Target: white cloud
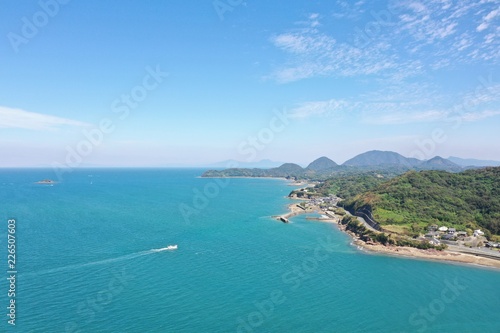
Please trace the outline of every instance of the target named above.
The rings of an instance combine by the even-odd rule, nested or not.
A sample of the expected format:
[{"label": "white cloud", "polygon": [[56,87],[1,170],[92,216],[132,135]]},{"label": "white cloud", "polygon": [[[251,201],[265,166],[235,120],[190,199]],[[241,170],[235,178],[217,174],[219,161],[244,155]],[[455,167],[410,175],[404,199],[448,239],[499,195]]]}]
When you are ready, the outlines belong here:
[{"label": "white cloud", "polygon": [[489,34],[487,34],[484,38],[486,44],[489,44],[493,42],[496,37],[497,36],[493,33]]},{"label": "white cloud", "polygon": [[[366,22],[359,23],[359,15],[355,18],[350,15],[351,5],[345,1],[337,1],[337,12],[345,20],[351,19],[353,25],[341,31],[327,30],[328,23],[312,29],[309,24],[305,28],[286,31],[272,38],[271,42],[285,54],[285,60],[269,77],[281,83],[285,83],[315,77],[353,78],[365,85],[372,83],[371,92],[352,98],[335,99],[303,103],[292,109],[295,118],[323,117],[342,112],[351,112],[367,123],[379,125],[388,124],[439,122],[446,121],[459,108],[464,121],[478,121],[495,116],[500,112],[500,87],[495,85],[474,93],[452,92],[430,79],[436,69],[469,66],[477,64],[496,66],[500,58],[496,41],[500,33],[500,27],[493,29],[493,22],[500,14],[499,7],[490,1],[463,0],[459,2],[447,0],[393,1],[395,7],[390,9],[390,25],[380,25],[368,34],[363,29]],[[475,28],[482,20],[489,24],[487,33],[478,33]],[[309,20],[323,20],[332,18],[310,15]],[[359,2],[360,9],[365,5]]]},{"label": "white cloud", "polygon": [[483,110],[485,111],[477,112],[472,112],[466,113],[460,118],[465,121],[471,122],[481,120],[492,117],[500,115],[500,111],[490,110]]},{"label": "white cloud", "polygon": [[352,19],[358,17],[365,12],[363,5],[366,3],[363,1],[358,1],[354,3],[351,1],[346,1],[338,0],[336,3],[336,8],[332,16],[337,19]]},{"label": "white cloud", "polygon": [[390,125],[420,123],[445,122],[458,117],[468,122],[479,121],[500,114],[500,84],[495,84],[484,86],[469,93],[464,94],[459,92],[451,96],[437,92],[434,85],[413,84],[388,86],[372,92],[360,95],[355,98],[314,101],[303,103],[292,109],[291,114],[293,118],[324,117],[338,117],[349,113],[360,118],[362,122],[374,125]]},{"label": "white cloud", "polygon": [[473,43],[472,39],[469,35],[464,33],[465,34],[463,34],[457,38],[456,42],[453,45],[454,48],[459,51],[462,51],[468,48],[473,45]]},{"label": "white cloud", "polygon": [[489,24],[485,22],[483,22],[475,29],[479,32],[480,32],[488,28]]},{"label": "white cloud", "polygon": [[80,127],[89,126],[89,124],[82,122],[54,116],[31,112],[20,109],[18,109],[0,106],[0,128],[12,128],[32,130],[54,130],[63,126],[73,126]]},{"label": "white cloud", "polygon": [[473,122],[483,120],[492,117],[500,115],[500,111],[492,110],[486,110],[475,112],[468,112],[461,114],[456,114],[447,110],[427,110],[429,111],[409,112],[400,111],[392,112],[387,111],[383,112],[368,113],[364,115],[363,120],[367,123],[377,125],[392,125],[431,122],[445,122],[458,117],[467,122]]},{"label": "white cloud", "polygon": [[464,94],[461,105],[470,108],[492,103],[500,105],[500,84],[492,84],[487,86],[483,84],[478,90],[472,93]]},{"label": "white cloud", "polygon": [[344,42],[340,43],[330,36],[311,29],[303,29],[292,33],[284,33],[270,38],[273,44],[284,51],[290,56],[289,61],[272,73],[271,77],[281,83],[286,83],[316,76],[341,76],[346,77],[358,75],[368,75],[377,74],[389,70],[400,73],[405,72],[402,67],[408,65],[405,63],[397,69],[395,56],[385,54],[390,46],[384,42],[377,42],[365,48],[360,48]]},{"label": "white cloud", "polygon": [[409,9],[410,8],[414,11],[418,13],[422,12],[426,12],[427,11],[425,6],[421,3],[417,2],[413,2],[408,5]]},{"label": "white cloud", "polygon": [[490,24],[491,21],[500,16],[500,9],[497,8],[497,9],[491,11],[486,15],[484,16],[483,21],[476,29],[479,32],[484,30],[488,28]]},{"label": "white cloud", "polygon": [[[352,26],[346,25],[342,31],[328,31],[319,24],[319,20],[333,20],[332,16],[321,17],[317,14],[309,14],[306,28],[293,30],[275,35],[270,41],[284,52],[285,60],[270,76],[279,82],[284,83],[319,76],[346,77],[372,75],[405,78],[419,75],[438,68],[483,62],[495,64],[500,60],[500,54],[495,42],[500,33],[500,29],[493,30],[493,20],[500,16],[500,11],[494,3],[469,0],[454,2],[447,0],[421,0],[393,2],[394,7],[390,7],[390,24],[377,22],[376,26],[360,23],[359,16],[366,8],[364,2],[357,2],[355,6],[345,1],[338,1],[335,12],[342,12],[337,17],[352,21]],[[487,36],[477,32],[478,30],[489,29]],[[359,14],[355,17],[350,14],[353,10]],[[413,65],[420,62],[418,70]],[[481,23],[480,28],[474,22]],[[316,22],[312,26],[310,21]]]},{"label": "white cloud", "polygon": [[492,20],[497,17],[500,16],[500,9],[496,9],[492,11],[487,15],[485,16],[485,20],[488,21]]},{"label": "white cloud", "polygon": [[319,19],[319,15],[318,13],[314,13],[309,15],[310,25],[313,29],[314,28],[320,25]]},{"label": "white cloud", "polygon": [[319,51],[324,52],[331,50],[336,42],[336,40],[323,35],[315,36],[317,35],[297,34],[285,33],[272,38],[273,43],[278,47],[284,50],[292,53],[301,54],[314,53]]},{"label": "white cloud", "polygon": [[412,123],[430,122],[434,122],[439,121],[445,119],[447,112],[439,110],[416,111],[411,111],[407,112],[403,111],[393,111],[394,108],[392,106],[391,111],[387,110],[382,112],[368,113],[364,115],[364,121],[371,124],[382,125],[392,125]]},{"label": "white cloud", "polygon": [[306,102],[291,110],[290,115],[293,118],[305,118],[313,116],[324,115],[330,115],[334,112],[340,111],[344,110],[351,105],[347,101],[331,99],[326,101],[318,101]]}]

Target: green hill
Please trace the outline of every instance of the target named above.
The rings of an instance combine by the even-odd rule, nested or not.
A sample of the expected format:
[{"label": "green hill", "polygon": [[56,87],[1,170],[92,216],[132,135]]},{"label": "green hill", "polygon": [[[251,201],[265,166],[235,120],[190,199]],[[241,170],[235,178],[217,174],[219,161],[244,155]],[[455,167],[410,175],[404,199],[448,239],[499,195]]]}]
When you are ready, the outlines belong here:
[{"label": "green hill", "polygon": [[492,234],[500,235],[500,167],[470,170],[459,173],[450,173],[443,171],[411,171],[381,184],[368,191],[353,197],[347,197],[343,204],[348,209],[352,211],[363,209],[372,211],[373,216],[381,225],[389,226],[388,230],[400,230],[410,233],[423,232],[429,224],[443,225],[469,231],[479,228],[485,229],[486,235]]},{"label": "green hill", "polygon": [[383,151],[373,150],[358,155],[343,163],[343,165],[348,166],[356,166],[360,167],[373,166],[403,166],[408,168],[412,168],[423,162],[414,158],[407,158],[403,156],[398,153],[389,151]]},{"label": "green hill", "polygon": [[328,158],[323,156],[317,159],[309,164],[306,169],[308,170],[319,171],[325,170],[337,167],[339,165],[336,163]]}]

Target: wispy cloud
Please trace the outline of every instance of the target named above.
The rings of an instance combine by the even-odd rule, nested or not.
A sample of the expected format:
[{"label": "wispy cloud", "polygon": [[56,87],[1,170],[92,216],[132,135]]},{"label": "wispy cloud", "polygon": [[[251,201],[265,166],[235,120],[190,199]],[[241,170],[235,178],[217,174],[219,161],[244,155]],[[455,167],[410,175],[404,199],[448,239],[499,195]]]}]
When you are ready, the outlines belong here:
[{"label": "wispy cloud", "polygon": [[337,19],[351,19],[356,18],[363,14],[364,11],[363,6],[365,2],[361,0],[356,2],[344,0],[338,0],[336,3],[336,8],[332,16]]},{"label": "wispy cloud", "polygon": [[[457,112],[464,121],[478,121],[499,115],[500,109],[500,85],[495,85],[471,92],[455,91],[443,87],[442,82],[434,79],[438,69],[452,70],[464,66],[485,65],[496,66],[500,59],[498,44],[500,28],[496,23],[500,15],[498,0],[465,0],[461,1],[441,0],[389,1],[386,8],[378,9],[377,15],[373,15],[372,5],[359,1],[354,5],[344,1],[337,1],[337,10],[333,16],[308,15],[309,24],[302,22],[299,29],[295,24],[291,29],[272,36],[269,41],[284,54],[284,60],[268,77],[282,84],[315,77],[329,77],[361,82],[368,87],[364,93],[330,100],[312,101],[297,105],[292,111],[294,118],[323,117],[335,114],[352,113],[365,123],[377,125],[434,122],[446,121]],[[328,29],[332,22],[323,22],[334,19],[353,24],[345,24],[341,32]]]},{"label": "wispy cloud", "polygon": [[48,115],[26,111],[24,110],[0,106],[0,128],[13,128],[31,130],[55,130],[61,127],[66,126],[82,127],[89,126],[89,124],[82,122],[64,118]]},{"label": "wispy cloud", "polygon": [[410,85],[396,86],[373,91],[353,98],[335,99],[316,101],[308,101],[297,106],[291,110],[291,116],[295,118],[329,117],[353,114],[366,124],[377,125],[392,125],[416,123],[428,123],[448,121],[458,117],[467,122],[473,122],[500,115],[500,84],[496,84],[465,94],[457,93],[452,96],[436,92],[433,85]]},{"label": "wispy cloud", "polygon": [[491,23],[495,18],[500,16],[500,8],[497,8],[497,9],[490,11],[488,14],[483,17],[483,21],[481,23],[476,29],[477,31],[481,31],[485,30],[489,27]]},{"label": "wispy cloud", "polygon": [[[351,12],[363,13],[369,7],[361,1],[352,6],[345,1],[337,1],[337,7],[342,13],[330,18],[312,14],[308,18],[310,24],[301,23],[305,28],[286,31],[272,36],[270,40],[275,46],[283,51],[286,58],[282,65],[269,76],[281,83],[285,83],[313,77],[327,76],[338,77],[347,77],[373,75],[389,77],[409,77],[422,74],[440,68],[484,61],[495,64],[500,60],[497,40],[500,35],[500,28],[494,22],[500,15],[497,1],[482,1],[464,0],[459,2],[422,0],[395,2],[394,6],[384,9],[386,14],[390,16],[390,22],[379,22],[374,16],[370,22],[378,29],[365,34],[365,25],[354,26],[360,22],[351,16]],[[333,20],[338,18],[352,19],[354,25],[341,32],[324,30],[319,20]],[[415,63],[419,63],[419,71],[415,70]]]},{"label": "wispy cloud", "polygon": [[318,101],[306,102],[301,104],[295,108],[291,110],[290,115],[293,118],[307,118],[313,116],[322,116],[331,115],[332,113],[344,111],[352,107],[351,103],[344,100],[338,100],[333,99],[326,101]]},{"label": "wispy cloud", "polygon": [[500,110],[483,110],[485,111],[475,112],[466,113],[462,116],[462,120],[469,122],[473,122],[500,115]]},{"label": "wispy cloud", "polygon": [[391,111],[387,110],[382,112],[366,112],[363,117],[363,121],[370,124],[379,125],[395,125],[412,123],[433,122],[440,121],[446,119],[447,112],[439,110],[415,111]]},{"label": "wispy cloud", "polygon": [[306,29],[302,31],[285,33],[271,37],[273,44],[290,55],[288,62],[269,76],[281,83],[286,83],[317,76],[337,76],[346,77],[375,74],[385,71],[395,72],[396,62],[394,57],[382,55],[389,46],[385,43],[376,43],[369,48],[361,49],[345,43],[340,43],[335,39],[314,29]]}]

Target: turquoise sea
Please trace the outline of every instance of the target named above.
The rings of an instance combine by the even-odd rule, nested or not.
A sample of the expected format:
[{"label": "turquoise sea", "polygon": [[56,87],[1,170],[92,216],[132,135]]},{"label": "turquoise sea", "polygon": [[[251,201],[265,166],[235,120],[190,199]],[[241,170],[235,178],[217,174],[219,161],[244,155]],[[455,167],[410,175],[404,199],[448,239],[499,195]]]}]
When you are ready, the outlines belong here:
[{"label": "turquoise sea", "polygon": [[[81,169],[65,174],[62,182],[52,185],[34,184],[38,180],[56,177],[51,169],[16,170],[5,169],[0,171],[0,305],[2,312],[0,332],[328,332],[500,332],[500,271],[489,269],[367,254],[350,245],[350,238],[331,224],[308,221],[303,216],[294,218],[289,225],[275,221],[269,216],[285,212],[289,200],[285,197],[293,188],[281,179],[240,179],[220,180],[199,178],[201,169]],[[7,258],[8,219],[16,219],[16,243],[15,326],[8,324],[9,288]],[[160,250],[176,243],[178,250]]]}]

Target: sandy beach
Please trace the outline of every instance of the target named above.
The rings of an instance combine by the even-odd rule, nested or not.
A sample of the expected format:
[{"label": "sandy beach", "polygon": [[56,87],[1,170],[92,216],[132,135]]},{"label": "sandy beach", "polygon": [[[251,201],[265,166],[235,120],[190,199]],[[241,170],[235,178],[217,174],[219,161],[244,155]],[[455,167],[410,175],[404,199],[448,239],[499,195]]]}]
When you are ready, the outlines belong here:
[{"label": "sandy beach", "polygon": [[373,244],[367,244],[357,239],[354,244],[369,252],[408,257],[409,258],[415,258],[429,260],[434,260],[445,261],[468,264],[499,268],[500,268],[500,260],[498,260],[462,253],[447,250],[441,251],[430,249],[424,250],[408,247],[386,246],[379,244],[371,245]]}]

